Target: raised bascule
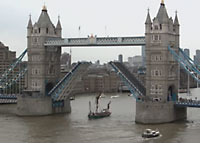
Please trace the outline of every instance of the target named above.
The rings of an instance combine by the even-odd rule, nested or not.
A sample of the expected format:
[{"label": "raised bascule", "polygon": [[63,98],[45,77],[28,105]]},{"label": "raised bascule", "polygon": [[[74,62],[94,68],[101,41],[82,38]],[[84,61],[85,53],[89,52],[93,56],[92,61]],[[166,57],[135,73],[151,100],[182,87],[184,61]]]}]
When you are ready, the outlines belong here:
[{"label": "raised bascule", "polygon": [[[55,28],[49,17],[46,6],[44,6],[38,21],[33,25],[30,17],[27,29],[27,48],[17,60],[2,76],[0,80],[0,88],[5,89],[14,81],[16,82],[19,78],[27,73],[27,89],[24,89],[23,94],[17,97],[17,115],[26,116],[31,116],[46,115],[58,113],[64,113],[71,112],[69,97],[72,88],[76,85],[76,81],[87,71],[88,66],[90,66],[90,62],[78,62],[69,73],[67,73],[62,79],[60,76],[60,65],[61,47],[76,47],[99,46],[145,46],[146,62],[146,84],[142,83],[139,79],[129,72],[129,71],[122,63],[114,62],[110,62],[110,64],[116,72],[126,84],[136,99],[136,113],[135,122],[147,124],[174,122],[173,121],[185,119],[187,116],[187,107],[200,107],[200,104],[188,104],[178,100],[178,65],[182,66],[193,78],[200,82],[199,77],[200,72],[198,67],[195,62],[188,57],[184,53],[180,48],[179,37],[180,39],[179,23],[177,14],[176,12],[175,19],[169,18],[164,1],[162,1],[156,17],[152,20],[148,10],[145,26],[145,36],[135,37],[104,37],[90,36],[86,38],[62,38],[62,30],[60,18]],[[22,72],[13,80],[9,80],[11,83],[7,83],[6,77],[21,60],[26,52],[28,53],[28,66],[21,70]],[[12,99],[16,101],[16,97],[10,97],[7,99]]]}]

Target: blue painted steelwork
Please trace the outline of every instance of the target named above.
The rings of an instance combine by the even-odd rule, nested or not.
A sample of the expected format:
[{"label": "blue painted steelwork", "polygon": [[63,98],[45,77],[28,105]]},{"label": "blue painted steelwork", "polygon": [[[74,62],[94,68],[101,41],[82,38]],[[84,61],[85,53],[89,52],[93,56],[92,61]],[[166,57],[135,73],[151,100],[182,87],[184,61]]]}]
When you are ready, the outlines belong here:
[{"label": "blue painted steelwork", "polygon": [[81,64],[89,64],[87,65],[91,64],[87,62],[78,62],[69,73],[68,73],[63,77],[64,78],[60,80],[56,85],[56,86],[48,93],[49,97],[50,95],[55,102],[59,97],[60,95],[63,91],[66,86],[70,80],[78,70]]},{"label": "blue painted steelwork", "polygon": [[17,82],[20,78],[24,77],[25,73],[26,74],[28,70],[29,69],[25,68],[23,69],[19,72],[13,77],[11,78],[13,79],[10,79],[6,82],[4,82],[1,88],[2,89],[4,90],[5,89],[12,86],[13,84]]},{"label": "blue painted steelwork", "polygon": [[[117,73],[124,82],[133,96],[136,100],[137,102],[138,100],[138,95],[136,94],[137,92],[132,88],[131,87],[129,83],[128,85],[128,82],[125,77],[121,72],[117,72]],[[114,67],[113,66],[113,68],[114,68]]]},{"label": "blue painted steelwork", "polygon": [[128,87],[131,93],[135,98],[137,102],[139,98],[139,96],[144,96],[136,87],[122,72],[120,70],[113,62],[110,62],[110,64],[113,68],[115,71],[125,83]]},{"label": "blue painted steelwork", "polygon": [[180,56],[169,46],[168,45],[168,49],[175,59],[181,66],[182,67],[184,68],[186,72],[192,76],[199,84],[200,82],[200,81],[197,75],[199,75],[200,73],[200,71],[195,67],[197,66],[193,65],[190,61],[189,63],[187,59],[185,60]]},{"label": "blue painted steelwork", "polygon": [[64,101],[63,100],[61,101],[54,101],[53,99],[52,103],[53,101],[52,106],[53,107],[55,108],[56,107],[64,107]]},{"label": "blue painted steelwork", "polygon": [[0,99],[17,99],[17,96],[14,94],[0,94]]},{"label": "blue painted steelwork", "polygon": [[172,101],[176,101],[177,99],[177,97],[175,93],[173,93],[172,96]]},{"label": "blue painted steelwork", "polygon": [[179,47],[179,51],[180,53],[178,54],[182,54],[184,58],[184,60],[186,60],[188,64],[188,66],[192,69],[197,73],[200,74],[199,67],[198,69],[199,65],[196,63],[194,62],[196,61],[194,61],[189,57],[186,55],[184,51],[180,48]]},{"label": "blue painted steelwork", "polygon": [[6,81],[7,76],[12,72],[10,71],[14,71],[13,70],[21,61],[27,52],[27,49],[25,49],[21,55],[17,58],[15,62],[11,64],[9,68],[3,73],[0,79],[0,84],[1,86],[3,82],[7,82]]},{"label": "blue painted steelwork", "polygon": [[176,106],[187,107],[200,108],[200,103],[188,102],[182,102],[176,101],[175,104]]},{"label": "blue painted steelwork", "polygon": [[200,66],[197,64],[199,63],[197,63],[193,60],[187,55],[186,54],[181,48],[179,48],[179,52],[183,55],[188,62],[191,63],[192,66],[195,66],[195,68],[198,67],[199,69]]}]

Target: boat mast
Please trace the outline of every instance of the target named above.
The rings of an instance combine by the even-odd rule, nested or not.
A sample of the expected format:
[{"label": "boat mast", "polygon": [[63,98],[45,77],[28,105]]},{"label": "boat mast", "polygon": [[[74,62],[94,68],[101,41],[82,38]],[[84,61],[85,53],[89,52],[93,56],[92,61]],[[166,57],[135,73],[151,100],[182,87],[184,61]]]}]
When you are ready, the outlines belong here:
[{"label": "boat mast", "polygon": [[89,100],[89,111],[91,114],[91,102]]},{"label": "boat mast", "polygon": [[96,114],[98,111],[99,100],[100,98],[101,94],[101,92],[96,98]]},{"label": "boat mast", "polygon": [[109,111],[111,101],[109,101],[109,103],[107,104],[107,108]]}]

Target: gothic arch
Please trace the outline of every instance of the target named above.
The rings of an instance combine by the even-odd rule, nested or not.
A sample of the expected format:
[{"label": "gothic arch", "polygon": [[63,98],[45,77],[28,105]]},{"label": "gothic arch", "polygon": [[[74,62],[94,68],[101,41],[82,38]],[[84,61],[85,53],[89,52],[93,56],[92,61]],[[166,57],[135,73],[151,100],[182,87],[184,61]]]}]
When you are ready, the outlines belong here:
[{"label": "gothic arch", "polygon": [[177,97],[175,90],[175,86],[174,85],[170,85],[168,88],[168,93],[167,100],[170,101],[174,101],[178,98]]},{"label": "gothic arch", "polygon": [[48,82],[45,87],[46,91],[45,89],[46,93],[47,95],[50,91],[54,86],[55,85],[51,82]]}]

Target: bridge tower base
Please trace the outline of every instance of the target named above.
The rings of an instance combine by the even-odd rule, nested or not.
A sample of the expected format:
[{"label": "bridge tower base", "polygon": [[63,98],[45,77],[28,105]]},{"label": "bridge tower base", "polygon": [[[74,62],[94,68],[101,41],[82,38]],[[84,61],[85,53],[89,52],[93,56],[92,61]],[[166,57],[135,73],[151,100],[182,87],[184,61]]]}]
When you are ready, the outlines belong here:
[{"label": "bridge tower base", "polygon": [[21,116],[41,116],[54,114],[61,113],[70,113],[71,111],[70,101],[69,99],[65,99],[63,102],[63,106],[56,106],[58,107],[53,106],[53,102],[51,98],[52,97],[42,96],[38,94],[40,93],[34,92],[29,92],[23,95],[24,96],[18,97],[17,107],[16,114],[16,115]]},{"label": "bridge tower base", "polygon": [[136,113],[135,122],[137,123],[148,124],[152,124],[167,123],[176,121],[181,120],[183,120],[187,118],[187,108],[183,107],[175,107],[173,102],[160,103],[162,102],[154,102],[152,105],[152,102],[148,101],[150,102],[137,102],[136,105]]}]

